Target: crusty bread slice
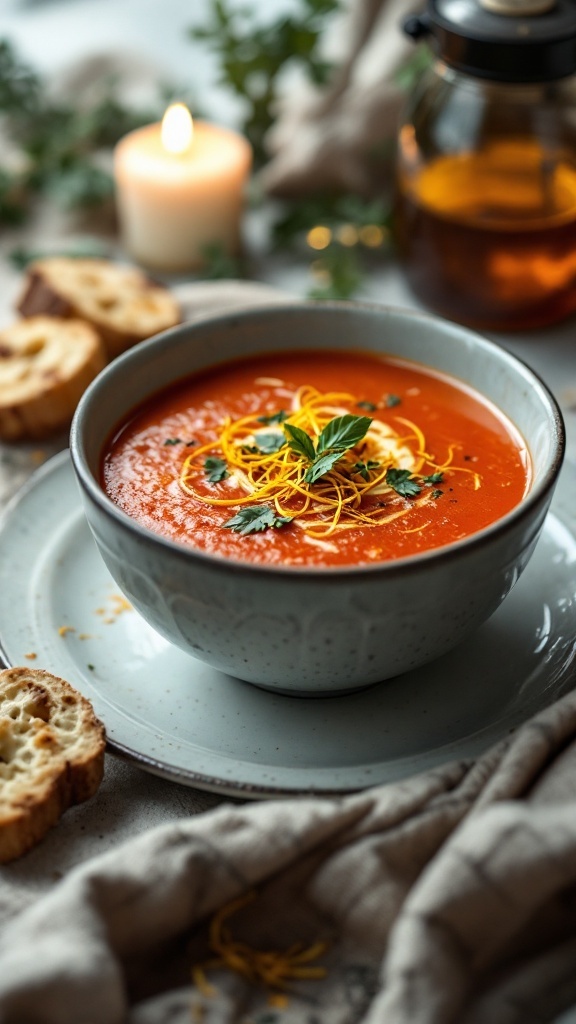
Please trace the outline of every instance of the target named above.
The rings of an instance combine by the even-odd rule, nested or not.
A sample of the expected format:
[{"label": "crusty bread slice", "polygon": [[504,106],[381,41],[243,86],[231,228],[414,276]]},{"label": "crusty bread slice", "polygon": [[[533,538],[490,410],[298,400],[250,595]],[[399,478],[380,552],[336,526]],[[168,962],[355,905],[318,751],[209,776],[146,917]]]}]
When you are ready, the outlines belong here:
[{"label": "crusty bread slice", "polygon": [[62,317],[78,317],[91,323],[100,334],[110,359],[138,342],[180,322],[181,316],[179,305],[168,288],[152,280],[140,270],[103,259],[78,259],[67,257],[51,257],[34,261],[29,266],[23,292],[18,303],[19,312],[26,317],[41,314]]},{"label": "crusty bread slice", "polygon": [[0,863],[11,861],[33,847],[58,820],[67,808],[88,799],[97,791],[103,775],[105,740],[104,727],[97,718],[89,701],[65,681],[43,670],[17,667],[0,672]]},{"label": "crusty bread slice", "polygon": [[23,438],[42,438],[69,425],[78,402],[84,390],[106,364],[106,357],[103,345],[96,331],[88,324],[82,321],[37,316],[19,321],[0,332],[0,439],[17,440]]}]

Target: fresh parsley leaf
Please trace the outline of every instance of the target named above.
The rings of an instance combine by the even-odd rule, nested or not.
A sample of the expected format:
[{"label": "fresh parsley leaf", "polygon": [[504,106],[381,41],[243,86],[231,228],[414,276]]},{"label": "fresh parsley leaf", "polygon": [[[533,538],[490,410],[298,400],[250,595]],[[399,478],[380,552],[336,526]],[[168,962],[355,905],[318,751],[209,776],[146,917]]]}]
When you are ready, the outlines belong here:
[{"label": "fresh parsley leaf", "polygon": [[223,524],[224,528],[230,529],[244,536],[254,532],[260,532],[270,528],[279,528],[292,522],[292,517],[278,516],[269,506],[249,506],[242,509],[234,516]]},{"label": "fresh parsley leaf", "polygon": [[177,445],[182,443],[182,439],[178,438],[167,438],[164,442],[165,447],[166,446],[172,446]]},{"label": "fresh parsley leaf", "polygon": [[344,453],[342,450],[338,449],[333,451],[325,453],[317,457],[308,469],[303,479],[305,483],[311,484],[315,482],[332,469],[335,464],[341,459]]},{"label": "fresh parsley leaf", "polygon": [[257,421],[261,423],[266,425],[270,425],[275,423],[280,424],[284,422],[288,417],[290,415],[283,410],[279,410],[278,412],[268,415],[263,415],[259,417]]},{"label": "fresh parsley leaf", "polygon": [[255,433],[254,438],[259,452],[265,454],[272,454],[280,450],[286,443],[286,437],[278,431],[264,432]]},{"label": "fresh parsley leaf", "polygon": [[385,479],[387,484],[403,497],[414,497],[419,494],[422,488],[412,477],[411,470],[390,468],[387,472]]},{"label": "fresh parsley leaf", "polygon": [[355,446],[366,434],[372,422],[372,418],[345,414],[329,421],[319,435],[317,445],[317,454],[320,455],[335,450],[342,452]]},{"label": "fresh parsley leaf", "polygon": [[288,423],[284,423],[284,430],[288,435],[288,443],[291,450],[296,454],[301,455],[309,461],[313,462],[316,456],[316,452],[312,438],[303,429]]},{"label": "fresh parsley leaf", "polygon": [[443,472],[439,471],[430,475],[422,477],[423,483],[431,485],[443,482]]},{"label": "fresh parsley leaf", "polygon": [[394,394],[388,394],[385,399],[385,403],[386,407],[391,408],[401,404],[401,398]]},{"label": "fresh parsley leaf", "polygon": [[365,400],[361,400],[356,403],[357,407],[364,409],[365,411],[372,412],[377,409],[377,405],[369,401]]},{"label": "fresh parsley leaf", "polygon": [[380,462],[373,460],[368,460],[367,462],[359,461],[352,467],[352,471],[362,476],[364,480],[368,481],[370,472],[380,468]]},{"label": "fresh parsley leaf", "polygon": [[208,457],[204,463],[204,469],[207,475],[208,482],[213,484],[221,482],[227,478],[230,475],[225,461],[216,457]]}]

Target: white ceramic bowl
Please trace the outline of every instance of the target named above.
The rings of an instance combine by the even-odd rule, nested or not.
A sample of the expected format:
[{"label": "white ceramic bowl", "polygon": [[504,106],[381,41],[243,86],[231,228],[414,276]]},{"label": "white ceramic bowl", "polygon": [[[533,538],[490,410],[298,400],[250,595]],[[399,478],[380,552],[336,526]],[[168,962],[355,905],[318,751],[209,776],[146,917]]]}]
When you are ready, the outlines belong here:
[{"label": "white ceramic bowl", "polygon": [[[457,644],[492,614],[514,585],[533,552],[547,512],[563,458],[565,429],[555,400],[534,373],[505,350],[462,327],[425,314],[353,303],[298,303],[231,313],[182,325],[137,346],[110,364],[87,390],[78,407],[71,431],[71,452],[89,524],[107,568],[140,614],[163,636],[193,656],[244,680],[285,693],[323,696],[349,692],[399,674],[431,660]],[[121,424],[135,407],[159,390],[199,369],[245,354],[300,348],[350,349],[354,346],[413,359],[466,381],[497,405],[517,426],[527,443],[534,464],[534,484],[520,504],[497,522],[466,539],[418,556],[358,568],[328,569],[278,568],[234,562],[175,543],[140,526],[108,498],[100,484],[101,459],[113,426]]]}]

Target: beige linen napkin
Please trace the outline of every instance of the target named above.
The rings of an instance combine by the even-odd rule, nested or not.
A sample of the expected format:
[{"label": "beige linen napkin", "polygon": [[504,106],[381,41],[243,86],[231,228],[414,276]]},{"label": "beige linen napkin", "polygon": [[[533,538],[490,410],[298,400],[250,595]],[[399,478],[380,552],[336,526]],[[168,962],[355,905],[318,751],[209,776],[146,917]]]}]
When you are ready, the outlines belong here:
[{"label": "beige linen napkin", "polygon": [[[550,1021],[576,997],[576,695],[570,694],[473,763],[453,763],[409,780],[340,799],[294,799],[242,806],[225,805],[185,821],[160,827],[75,870],[51,892],[5,927],[0,938],[0,1021],[4,1024],[182,1024],[194,1021],[252,1024],[521,1024]],[[250,891],[256,896],[226,920],[230,940],[260,951],[285,950],[298,943],[312,955],[303,966],[325,965],[326,977],[290,981],[285,1006],[270,1004],[268,991],[231,969],[208,965],[216,954],[209,948],[209,923],[218,909]],[[192,965],[202,964],[212,995],[190,984]],[[317,956],[311,946],[326,942],[326,951]]]},{"label": "beige linen napkin", "polygon": [[423,0],[349,0],[338,36],[336,70],[327,86],[321,87],[305,83],[296,88],[292,83],[280,103],[275,122],[266,139],[271,159],[261,173],[260,180],[265,191],[272,195],[291,198],[325,192],[347,192],[369,196],[381,196],[385,187],[386,156],[390,157],[397,130],[399,112],[405,96],[397,75],[414,50],[414,45],[402,31],[402,24],[406,16],[423,7]]}]

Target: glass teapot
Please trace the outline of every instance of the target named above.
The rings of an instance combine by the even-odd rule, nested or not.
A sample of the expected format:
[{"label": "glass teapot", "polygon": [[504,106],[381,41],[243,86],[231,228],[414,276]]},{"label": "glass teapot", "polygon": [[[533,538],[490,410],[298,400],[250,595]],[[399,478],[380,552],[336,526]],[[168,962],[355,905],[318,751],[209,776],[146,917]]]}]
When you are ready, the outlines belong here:
[{"label": "glass teapot", "polygon": [[424,304],[450,319],[481,328],[500,330],[523,330],[557,322],[576,310],[576,3],[572,0],[429,0],[424,14],[409,18],[403,27],[414,39],[428,38],[436,57],[409,97],[400,125],[397,150],[394,225],[398,251],[411,287]]}]

